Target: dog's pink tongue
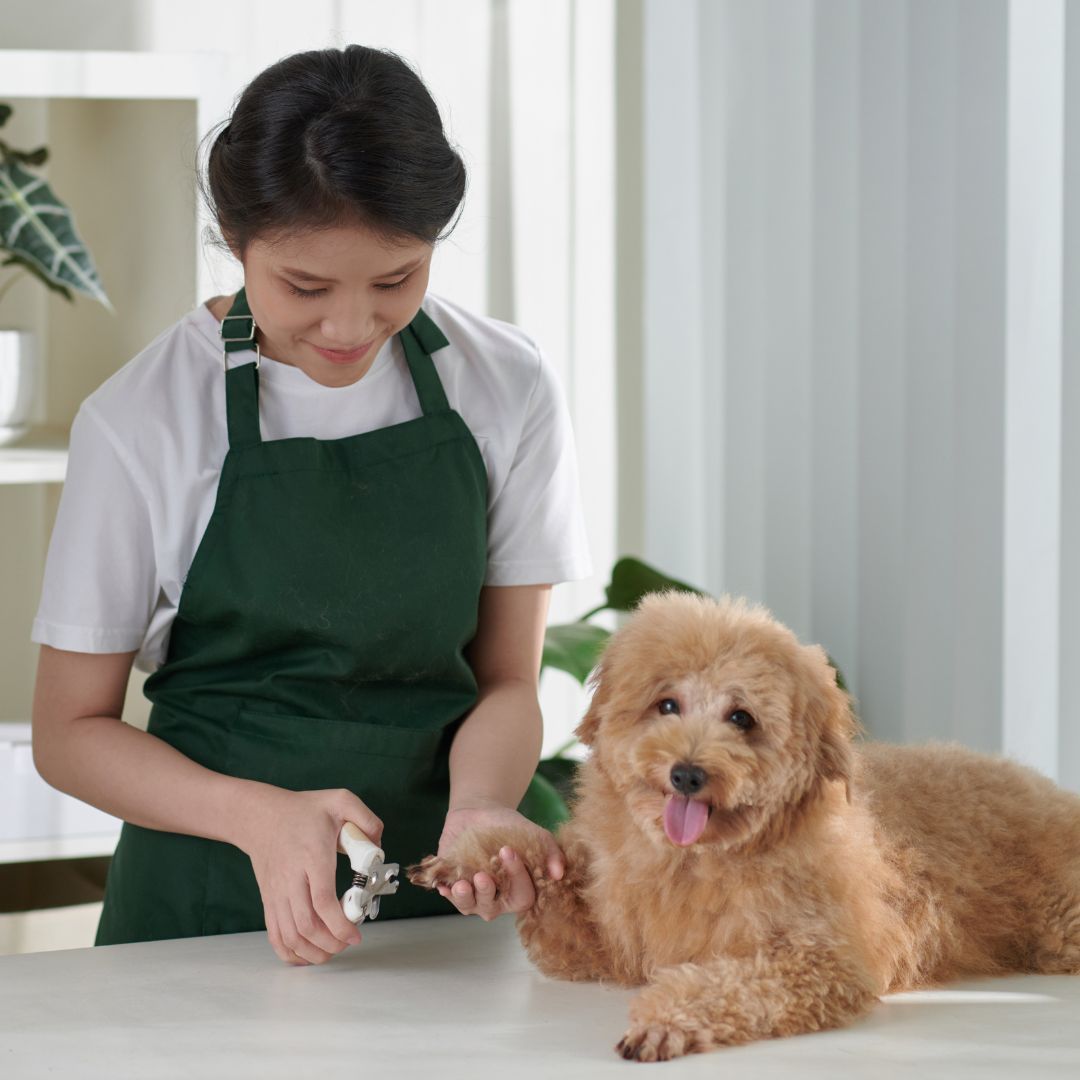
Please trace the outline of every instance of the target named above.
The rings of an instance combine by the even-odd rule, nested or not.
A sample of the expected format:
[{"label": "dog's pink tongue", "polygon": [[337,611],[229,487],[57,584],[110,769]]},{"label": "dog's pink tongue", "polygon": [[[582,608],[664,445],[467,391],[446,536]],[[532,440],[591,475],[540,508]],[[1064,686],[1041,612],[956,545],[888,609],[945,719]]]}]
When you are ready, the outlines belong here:
[{"label": "dog's pink tongue", "polygon": [[664,814],[664,826],[666,834],[673,842],[681,846],[687,846],[696,842],[704,830],[708,819],[708,806],[704,802],[673,794],[668,796]]}]

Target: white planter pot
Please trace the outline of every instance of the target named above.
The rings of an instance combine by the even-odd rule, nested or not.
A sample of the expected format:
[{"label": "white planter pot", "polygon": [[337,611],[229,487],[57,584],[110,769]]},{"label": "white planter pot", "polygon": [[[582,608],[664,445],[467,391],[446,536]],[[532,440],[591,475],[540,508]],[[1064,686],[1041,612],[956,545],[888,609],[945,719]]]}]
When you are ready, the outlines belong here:
[{"label": "white planter pot", "polygon": [[0,330],[0,445],[13,441],[27,430],[34,399],[37,355],[36,336],[33,332],[20,330]]}]

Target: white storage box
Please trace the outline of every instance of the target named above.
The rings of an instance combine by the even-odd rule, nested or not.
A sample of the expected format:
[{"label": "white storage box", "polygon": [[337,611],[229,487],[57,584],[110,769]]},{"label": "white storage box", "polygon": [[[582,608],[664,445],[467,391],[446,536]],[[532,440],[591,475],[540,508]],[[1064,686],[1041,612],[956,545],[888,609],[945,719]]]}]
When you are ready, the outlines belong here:
[{"label": "white storage box", "polygon": [[40,777],[33,763],[30,723],[0,722],[0,862],[17,862],[111,854],[115,847],[121,826],[120,820],[51,787]]}]

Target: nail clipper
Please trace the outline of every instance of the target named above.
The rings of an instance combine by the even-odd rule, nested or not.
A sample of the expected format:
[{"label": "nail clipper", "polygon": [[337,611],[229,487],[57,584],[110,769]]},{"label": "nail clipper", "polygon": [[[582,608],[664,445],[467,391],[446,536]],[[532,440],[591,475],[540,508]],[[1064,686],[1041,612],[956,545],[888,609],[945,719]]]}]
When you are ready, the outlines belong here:
[{"label": "nail clipper", "polygon": [[386,864],[384,852],[379,848],[354,824],[346,821],[340,832],[340,844],[348,856],[354,873],[352,886],[342,895],[342,904],[345,915],[349,920],[358,925],[366,919],[375,919],[379,912],[380,898],[385,895],[391,895],[397,891],[399,884],[398,878],[399,864]]}]

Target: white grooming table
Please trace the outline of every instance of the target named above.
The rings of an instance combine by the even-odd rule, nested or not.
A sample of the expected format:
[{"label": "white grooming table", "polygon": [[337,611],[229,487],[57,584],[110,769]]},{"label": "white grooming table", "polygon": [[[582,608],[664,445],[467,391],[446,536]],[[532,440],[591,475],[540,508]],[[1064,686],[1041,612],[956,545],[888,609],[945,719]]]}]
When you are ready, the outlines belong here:
[{"label": "white grooming table", "polygon": [[623,1061],[612,1049],[623,1033],[632,991],[548,980],[527,963],[509,915],[493,921],[453,916],[364,924],[364,942],[321,966],[290,968],[276,957],[262,932],[0,957],[0,1075],[9,1080],[46,1077],[156,1080],[160,1078],[276,1078],[376,1076],[449,1080],[512,1076],[516,1080],[651,1074],[668,1077],[811,1078],[986,1078],[1080,1077],[1080,978],[1027,976],[969,982],[938,991],[892,996],[868,1018],[849,1029],[778,1040],[650,1065]]}]

